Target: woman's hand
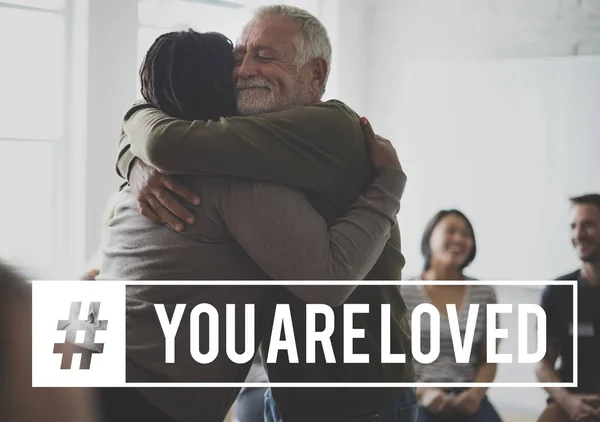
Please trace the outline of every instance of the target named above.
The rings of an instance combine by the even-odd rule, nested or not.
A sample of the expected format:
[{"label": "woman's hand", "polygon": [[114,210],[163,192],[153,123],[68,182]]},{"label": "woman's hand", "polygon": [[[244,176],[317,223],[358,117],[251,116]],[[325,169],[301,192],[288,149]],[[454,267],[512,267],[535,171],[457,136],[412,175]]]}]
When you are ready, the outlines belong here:
[{"label": "woman's hand", "polygon": [[452,399],[450,404],[457,412],[468,415],[472,415],[479,409],[483,395],[475,388],[471,388],[462,392]]},{"label": "woman's hand", "polygon": [[440,414],[445,413],[449,410],[448,407],[451,401],[451,397],[447,393],[440,389],[436,388],[419,388],[417,393],[419,398],[420,404],[430,412],[434,414]]},{"label": "woman's hand", "polygon": [[87,271],[83,274],[81,276],[81,280],[95,280],[96,278],[99,274],[99,269],[94,268]]},{"label": "woman's hand", "polygon": [[370,156],[374,167],[391,167],[398,170],[402,170],[396,151],[390,141],[375,134],[370,124],[364,116],[360,121],[367,140],[367,144]]}]

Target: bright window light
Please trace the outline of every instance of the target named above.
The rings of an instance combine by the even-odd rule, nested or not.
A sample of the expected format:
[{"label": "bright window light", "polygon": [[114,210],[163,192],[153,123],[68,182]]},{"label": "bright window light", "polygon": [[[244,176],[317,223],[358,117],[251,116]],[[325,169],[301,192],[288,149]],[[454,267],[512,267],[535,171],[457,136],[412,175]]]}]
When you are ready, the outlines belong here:
[{"label": "bright window light", "polygon": [[164,28],[167,30],[192,28],[199,32],[214,31],[221,32],[233,40],[238,36],[239,32],[250,16],[250,10],[246,8],[234,8],[186,1],[142,0],[139,4],[139,23],[144,26],[152,26]]},{"label": "bright window light", "polygon": [[1,3],[6,3],[13,4],[21,6],[26,6],[38,8],[49,9],[49,10],[56,9],[63,9],[67,0],[2,0]]},{"label": "bright window light", "polygon": [[0,141],[0,180],[6,181],[2,186],[3,203],[0,221],[0,257],[6,262],[18,267],[37,268],[50,267],[53,263],[54,206],[55,196],[53,178],[53,146],[50,142],[24,141]]},{"label": "bright window light", "polygon": [[64,32],[64,18],[60,14],[5,8],[0,7],[0,48],[3,64],[0,68],[0,113],[3,117],[0,127],[0,138],[56,139],[62,136],[63,129],[65,53]]},{"label": "bright window light", "polygon": [[[251,10],[245,7],[239,9],[193,2],[173,0],[169,1],[161,0],[143,0],[139,2],[138,15],[140,26],[138,34],[138,66],[136,71],[138,71],[146,52],[158,36],[164,33],[177,30],[186,30],[191,28],[199,32],[205,32],[214,31],[222,33],[235,42],[243,26],[250,19]],[[139,78],[137,78],[136,93],[139,97],[140,87]]]}]

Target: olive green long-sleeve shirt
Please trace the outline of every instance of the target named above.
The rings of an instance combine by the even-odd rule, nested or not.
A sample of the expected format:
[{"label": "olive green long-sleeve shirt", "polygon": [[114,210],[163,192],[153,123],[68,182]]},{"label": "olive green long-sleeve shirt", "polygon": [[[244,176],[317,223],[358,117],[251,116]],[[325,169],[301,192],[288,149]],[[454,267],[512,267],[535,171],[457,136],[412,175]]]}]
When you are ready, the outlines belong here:
[{"label": "olive green long-sleeve shirt", "polygon": [[[121,139],[117,169],[121,176],[127,177],[133,158],[137,157],[167,174],[225,175],[267,181],[302,189],[315,209],[331,224],[345,213],[348,208],[367,188],[374,178],[362,128],[356,113],[339,101],[329,101],[305,107],[295,107],[278,112],[246,117],[223,118],[218,121],[185,121],[172,118],[148,105],[135,105],[124,117],[124,135]],[[313,381],[346,382],[373,381],[401,382],[412,381],[414,376],[411,360],[409,330],[405,304],[401,296],[399,286],[379,286],[375,284],[357,287],[345,303],[369,303],[370,313],[355,315],[355,328],[365,328],[365,340],[355,340],[353,352],[369,354],[370,364],[341,364],[343,357],[342,307],[335,308],[336,328],[332,338],[337,364],[327,364],[317,352],[317,364],[286,364],[283,359],[268,365],[269,378],[273,381]],[[274,396],[286,421],[341,419],[375,407],[385,398],[397,395],[400,389],[280,389],[274,389]],[[400,248],[400,234],[396,223],[381,255],[365,280],[400,280],[405,261]],[[305,308],[303,302],[282,287],[274,294],[274,303],[290,303],[301,363],[306,349],[302,333],[306,330]],[[392,322],[390,341],[392,353],[407,353],[407,364],[381,364],[381,342],[380,307],[382,303],[391,304]]]}]

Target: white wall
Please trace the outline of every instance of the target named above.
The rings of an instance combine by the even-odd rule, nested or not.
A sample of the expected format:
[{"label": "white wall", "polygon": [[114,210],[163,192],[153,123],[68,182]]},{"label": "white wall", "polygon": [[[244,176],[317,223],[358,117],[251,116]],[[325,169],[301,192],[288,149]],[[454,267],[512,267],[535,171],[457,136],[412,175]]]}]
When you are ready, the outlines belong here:
[{"label": "white wall", "polygon": [[600,22],[600,2],[595,0],[369,0],[374,15],[371,28],[372,40],[372,49],[382,53],[387,49],[394,57],[409,60],[428,58],[498,58],[564,56],[576,54],[600,54],[600,34],[598,30]]},{"label": "white wall", "polygon": [[[600,104],[600,58],[580,56],[545,58],[549,50],[560,54],[559,44],[537,39],[537,47],[523,52],[522,33],[511,34],[503,49],[494,52],[494,42],[488,42],[490,59],[477,61],[480,52],[461,47],[458,22],[461,18],[468,29],[476,17],[488,14],[486,24],[499,31],[507,17],[519,15],[524,21],[533,22],[539,1],[513,3],[513,10],[504,5],[493,14],[488,2],[468,13],[460,6],[469,2],[444,2],[444,7],[436,7],[438,13],[429,39],[423,33],[428,22],[424,11],[443,2],[401,2],[374,1],[371,18],[368,113],[377,131],[395,142],[409,178],[400,216],[404,247],[407,257],[406,275],[420,271],[419,240],[426,222],[439,208],[458,207],[473,220],[480,249],[471,271],[474,276],[491,279],[549,279],[571,270],[578,264],[569,245],[568,196],[600,190],[600,170],[593,157],[600,157],[600,125],[594,113]],[[423,41],[433,38],[446,13],[447,21],[444,45]],[[556,31],[553,40],[571,39],[572,33]],[[544,13],[536,20],[541,37],[544,20]],[[447,60],[433,58],[445,47]],[[573,16],[573,24],[583,21],[583,14]],[[593,5],[582,4],[578,11],[590,9]],[[590,28],[586,41],[595,39]],[[539,57],[524,58],[525,53]]]},{"label": "white wall", "polygon": [[563,59],[528,59],[407,65],[402,68],[396,87],[389,92],[397,98],[393,108],[372,113],[374,119],[385,114],[389,122],[376,127],[388,134],[397,144],[409,178],[401,214],[404,244],[408,259],[407,272],[418,271],[420,264],[419,240],[426,221],[439,209],[453,207],[463,210],[473,221],[480,251],[471,269],[474,276],[492,279],[542,279],[553,278],[574,268],[577,264],[569,243],[568,196],[600,190],[600,168],[592,157],[600,157],[600,122],[594,115],[600,104],[600,58],[567,58]]},{"label": "white wall", "polygon": [[135,99],[137,56],[137,0],[90,0],[88,20],[89,30],[88,58],[87,115],[85,199],[86,209],[85,255],[88,260],[98,247],[99,243],[102,218],[108,200],[118,187],[120,182],[115,171],[116,155],[123,113]]},{"label": "white wall", "polygon": [[336,98],[341,99],[361,115],[367,113],[367,97],[369,93],[365,88],[368,63],[365,56],[368,48],[369,35],[367,31],[370,7],[365,0],[322,0],[320,13],[319,17],[328,30],[333,49],[331,72],[327,90],[324,99]]}]

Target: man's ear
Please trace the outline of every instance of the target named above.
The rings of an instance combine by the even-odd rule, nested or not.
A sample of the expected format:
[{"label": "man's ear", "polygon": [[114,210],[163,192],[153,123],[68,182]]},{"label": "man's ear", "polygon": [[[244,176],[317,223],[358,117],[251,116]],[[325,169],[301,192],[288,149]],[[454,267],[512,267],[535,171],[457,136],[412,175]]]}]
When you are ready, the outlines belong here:
[{"label": "man's ear", "polygon": [[321,95],[322,91],[329,69],[329,67],[325,59],[321,58],[317,58],[312,61],[310,65],[311,73],[311,77],[310,81],[311,91],[319,96]]}]

